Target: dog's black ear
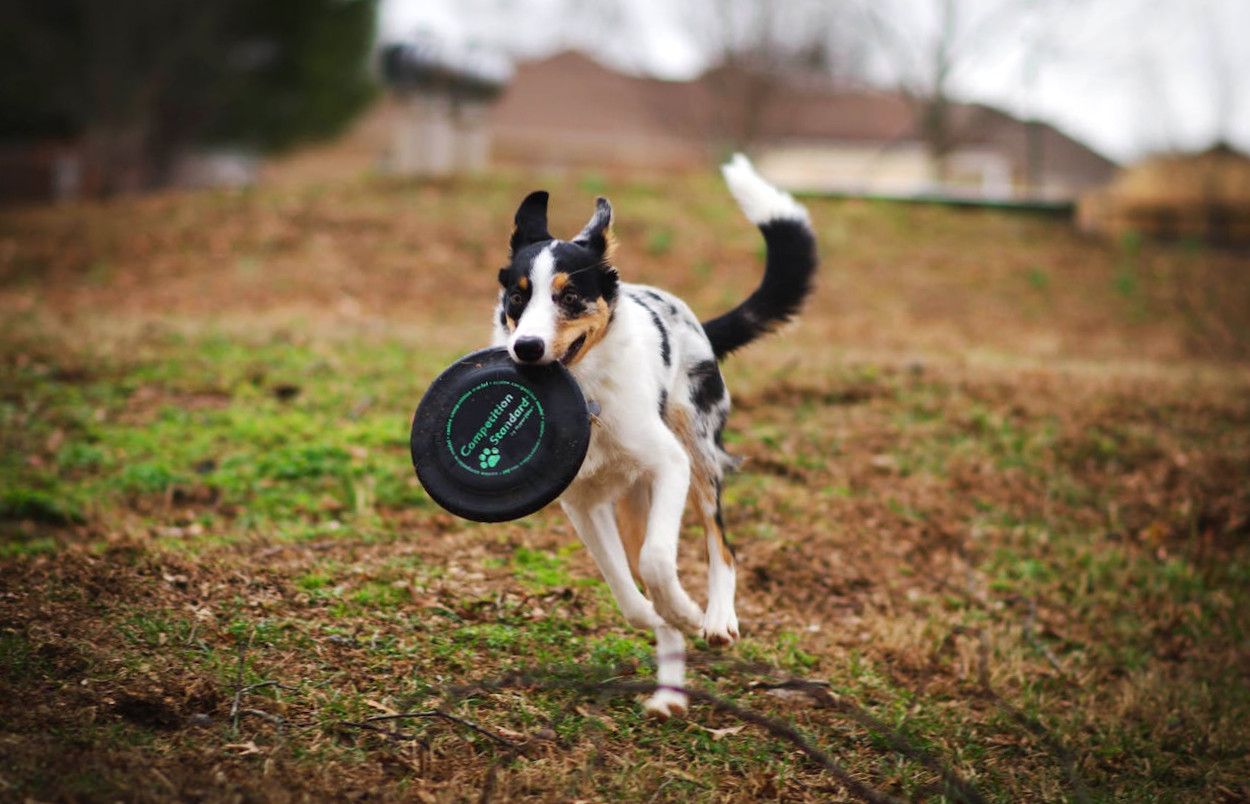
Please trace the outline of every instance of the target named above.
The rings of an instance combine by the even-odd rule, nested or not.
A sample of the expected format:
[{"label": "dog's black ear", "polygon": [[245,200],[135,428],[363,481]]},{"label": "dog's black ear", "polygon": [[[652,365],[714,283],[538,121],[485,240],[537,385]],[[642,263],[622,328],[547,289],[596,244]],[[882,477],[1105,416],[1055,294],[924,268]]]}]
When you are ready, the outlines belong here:
[{"label": "dog's black ear", "polygon": [[579,234],[573,239],[573,243],[585,247],[598,254],[606,256],[611,244],[610,228],[612,216],[612,208],[608,200],[599,196],[596,200],[596,209],[590,220]]},{"label": "dog's black ear", "polygon": [[547,227],[547,210],[549,194],[545,191],[536,191],[529,194],[518,207],[515,217],[515,227],[511,237],[510,248],[513,255],[525,247],[534,243],[552,239]]}]

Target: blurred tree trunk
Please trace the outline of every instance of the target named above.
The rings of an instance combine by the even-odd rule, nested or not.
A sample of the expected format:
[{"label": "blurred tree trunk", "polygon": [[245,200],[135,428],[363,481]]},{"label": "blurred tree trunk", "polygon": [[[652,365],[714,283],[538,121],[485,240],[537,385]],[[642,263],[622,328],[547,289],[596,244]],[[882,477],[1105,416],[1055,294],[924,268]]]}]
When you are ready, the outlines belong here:
[{"label": "blurred tree trunk", "polygon": [[204,51],[195,42],[197,36],[217,29],[230,4],[226,2],[198,3],[187,0],[121,0],[112,4],[85,1],[78,4],[83,33],[81,57],[85,76],[81,106],[81,128],[88,159],[98,174],[101,192],[106,195],[147,190],[164,183],[175,159],[198,132],[181,127],[177,137],[160,120],[165,96],[174,91],[195,92],[194,82],[179,81],[187,63]]},{"label": "blurred tree trunk", "polygon": [[945,184],[949,176],[948,159],[956,144],[951,121],[951,101],[949,97],[949,81],[953,67],[954,36],[957,29],[955,5],[954,0],[940,0],[940,11],[939,34],[933,46],[932,84],[929,92],[916,98],[921,108],[921,133],[927,148],[933,180],[939,185]]},{"label": "blurred tree trunk", "polygon": [[[958,71],[974,57],[1000,40],[1008,26],[1018,21],[1026,6],[1040,7],[1044,0],[1007,0],[994,4],[977,0],[932,0],[936,23],[932,30],[917,39],[915,32],[899,25],[895,18],[915,7],[893,3],[874,3],[865,7],[868,24],[868,36],[873,39],[894,73],[892,82],[898,91],[907,97],[915,110],[916,134],[924,144],[933,182],[943,184],[950,178],[949,163],[951,154],[974,133],[975,119],[957,125],[953,111],[956,104],[951,96],[952,80]],[[960,14],[972,7],[980,15]]]}]

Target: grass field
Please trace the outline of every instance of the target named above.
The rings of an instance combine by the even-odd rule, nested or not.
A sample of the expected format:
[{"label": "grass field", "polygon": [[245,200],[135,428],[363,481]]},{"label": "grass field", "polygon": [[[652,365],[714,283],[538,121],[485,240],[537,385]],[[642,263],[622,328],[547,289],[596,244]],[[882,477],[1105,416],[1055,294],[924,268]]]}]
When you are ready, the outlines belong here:
[{"label": "grass field", "polygon": [[[621,273],[677,291],[707,316],[739,300],[759,278],[760,239],[712,177],[625,180],[593,175],[507,176],[437,186],[382,182],[158,197],[0,213],[0,799],[21,800],[822,800],[878,796],[918,800],[1237,801],[1250,793],[1250,259],[1196,245],[1085,241],[1057,219],[877,203],[811,202],[823,258],[818,292],[800,323],[730,359],[724,370],[735,400],[727,445],[747,461],[726,487],[728,531],[738,550],[743,641],[719,654],[696,644],[690,683],[710,695],[680,721],[647,722],[632,689],[652,676],[649,635],[626,628],[571,529],[555,508],[515,523],[481,527],[440,512],[416,484],[406,450],[411,413],[429,380],[456,356],[484,344],[514,203],[539,183],[553,191],[553,230],[575,233],[601,191],[615,202]],[[699,598],[705,583],[698,539],[684,540],[682,575]],[[824,766],[798,748],[785,724],[826,756]],[[365,719],[434,709],[454,718]]]}]

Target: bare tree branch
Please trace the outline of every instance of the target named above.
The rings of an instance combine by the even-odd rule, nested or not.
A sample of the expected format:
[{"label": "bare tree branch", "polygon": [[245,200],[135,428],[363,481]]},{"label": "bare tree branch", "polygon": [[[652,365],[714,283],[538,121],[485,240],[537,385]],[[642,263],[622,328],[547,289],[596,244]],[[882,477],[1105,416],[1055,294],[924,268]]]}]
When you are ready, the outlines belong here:
[{"label": "bare tree branch", "polygon": [[498,735],[471,721],[451,714],[442,710],[428,710],[428,711],[393,714],[373,716],[365,719],[365,723],[370,723],[411,719],[441,719],[461,725],[510,749],[514,750],[519,748],[520,744]]},{"label": "bare tree branch", "polygon": [[[759,726],[778,738],[791,743],[812,761],[836,778],[850,794],[862,800],[876,804],[897,800],[859,781],[829,755],[814,744],[791,724],[776,718],[772,718],[701,690],[687,688],[680,690],[693,701],[705,703],[717,711],[732,715],[745,722]],[[535,676],[524,673],[516,673],[501,678],[476,683],[473,688],[496,689],[520,688],[553,690],[571,690],[589,693],[634,695],[654,693],[659,687],[656,683],[644,681],[618,681],[596,682],[556,679]]]}]

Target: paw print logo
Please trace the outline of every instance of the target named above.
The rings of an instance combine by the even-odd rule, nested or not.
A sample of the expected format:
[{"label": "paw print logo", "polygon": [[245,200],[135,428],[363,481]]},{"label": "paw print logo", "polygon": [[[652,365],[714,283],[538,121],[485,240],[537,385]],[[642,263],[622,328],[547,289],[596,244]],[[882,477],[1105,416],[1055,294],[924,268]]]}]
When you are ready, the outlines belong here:
[{"label": "paw print logo", "polygon": [[500,462],[501,458],[499,450],[493,446],[482,450],[478,457],[480,467],[482,470],[493,468]]}]

